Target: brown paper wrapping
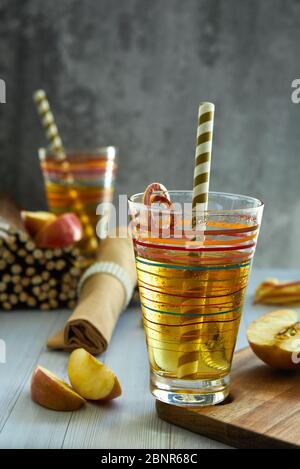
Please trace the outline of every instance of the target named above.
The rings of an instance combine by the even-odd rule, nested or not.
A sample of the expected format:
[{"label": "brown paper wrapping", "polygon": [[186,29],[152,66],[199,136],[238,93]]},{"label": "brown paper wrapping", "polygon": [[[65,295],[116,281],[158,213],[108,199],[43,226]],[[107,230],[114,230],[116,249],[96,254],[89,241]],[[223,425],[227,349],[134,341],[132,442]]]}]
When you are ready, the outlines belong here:
[{"label": "brown paper wrapping", "polygon": [[[78,305],[68,320],[63,330],[52,337],[48,339],[47,346],[51,349],[62,349],[70,351],[76,348],[82,347],[93,354],[98,354],[106,350],[119,316],[124,306],[126,299],[124,288],[118,279],[109,274],[103,273],[99,273],[93,275],[87,279],[82,288],[80,299]],[[133,286],[136,286],[136,271],[132,243],[131,238],[127,236],[126,238],[122,237],[115,238],[109,237],[102,241],[99,248],[96,261],[111,262],[118,264],[126,271]],[[123,228],[122,234],[126,233]]]},{"label": "brown paper wrapping", "polygon": [[21,215],[21,210],[11,198],[6,194],[0,192],[0,224],[2,220],[7,223],[12,227],[22,231],[26,231]]}]

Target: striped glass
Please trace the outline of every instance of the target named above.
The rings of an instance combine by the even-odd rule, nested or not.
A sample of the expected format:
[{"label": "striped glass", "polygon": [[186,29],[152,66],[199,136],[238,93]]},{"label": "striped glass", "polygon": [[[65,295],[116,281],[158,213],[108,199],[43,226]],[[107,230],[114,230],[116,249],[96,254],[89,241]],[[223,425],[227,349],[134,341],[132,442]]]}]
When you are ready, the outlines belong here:
[{"label": "striped glass", "polygon": [[254,253],[263,210],[262,201],[246,196],[213,192],[209,193],[208,209],[204,212],[195,212],[192,208],[192,191],[169,191],[173,205],[169,208],[158,204],[147,208],[142,202],[142,194],[133,195],[129,201],[132,234],[135,252],[139,289],[151,371],[151,390],[156,398],[169,403],[179,405],[206,405],[215,404],[225,399],[229,391],[229,376],[252,260]]},{"label": "striped glass", "polygon": [[96,210],[99,203],[112,202],[113,196],[116,171],[116,155],[117,151],[115,147],[110,146],[108,147],[102,147],[94,150],[76,151],[66,151],[66,161],[61,161],[58,154],[52,151],[41,148],[39,154],[41,167],[44,178],[46,194],[49,210],[57,215],[68,212],[75,212],[80,218],[84,217],[86,221],[84,225],[84,238],[81,244],[82,250],[86,255],[92,255],[97,247],[96,226],[100,216],[96,214]]}]

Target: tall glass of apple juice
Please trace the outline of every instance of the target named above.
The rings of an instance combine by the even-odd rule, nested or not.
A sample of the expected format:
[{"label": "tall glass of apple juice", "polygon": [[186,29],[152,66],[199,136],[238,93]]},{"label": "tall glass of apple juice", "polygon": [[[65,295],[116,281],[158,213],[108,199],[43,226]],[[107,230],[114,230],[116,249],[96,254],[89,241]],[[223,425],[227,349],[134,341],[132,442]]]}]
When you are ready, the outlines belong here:
[{"label": "tall glass of apple juice", "polygon": [[149,206],[143,205],[143,194],[133,195],[129,201],[129,207],[143,319],[151,373],[151,391],[156,398],[170,404],[192,406],[216,404],[224,400],[229,392],[229,381],[232,359],[237,337],[246,289],[263,211],[263,204],[260,200],[247,196],[213,192],[209,193],[207,210],[194,222],[195,214],[192,210],[192,191],[168,191],[173,205],[168,208],[156,204]]}]

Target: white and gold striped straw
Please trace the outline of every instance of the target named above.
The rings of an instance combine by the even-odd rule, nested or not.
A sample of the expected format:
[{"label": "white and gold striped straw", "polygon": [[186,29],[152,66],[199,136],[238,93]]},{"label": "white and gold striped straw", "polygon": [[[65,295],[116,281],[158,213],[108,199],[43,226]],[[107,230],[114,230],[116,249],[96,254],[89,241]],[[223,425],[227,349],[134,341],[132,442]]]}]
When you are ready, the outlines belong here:
[{"label": "white and gold striped straw", "polygon": [[85,235],[90,239],[91,248],[96,249],[95,235],[94,234],[95,230],[91,224],[88,217],[84,214],[84,207],[78,195],[78,192],[72,186],[75,182],[72,174],[70,170],[70,165],[67,159],[66,153],[52,112],[45,92],[42,88],[33,93],[33,99],[36,105],[39,116],[40,116],[42,125],[45,130],[46,136],[49,142],[50,148],[61,162],[63,166],[64,173],[66,174],[66,183],[70,186],[69,193],[73,201],[73,204],[76,211],[84,228]]},{"label": "white and gold striped straw", "polygon": [[40,89],[33,94],[33,98],[40,116],[42,125],[45,130],[46,136],[49,142],[51,150],[57,153],[58,157],[65,160],[65,153],[62,141],[58,131],[57,125],[56,125],[53,114],[51,110],[50,105],[44,90]]},{"label": "white and gold striped straw", "polygon": [[195,164],[193,186],[193,191],[192,208],[197,211],[203,211],[207,209],[209,186],[212,145],[213,133],[214,115],[215,105],[209,102],[204,102],[199,105],[197,134],[195,158]]},{"label": "white and gold striped straw", "polygon": [[[197,223],[197,215],[201,215],[204,219],[204,213],[207,209],[208,203],[209,183],[213,133],[214,115],[215,105],[209,102],[204,102],[199,104],[197,134],[196,142],[195,163],[193,185],[192,208],[196,213],[192,219],[193,228],[196,230],[196,239],[199,239],[197,232],[205,230],[205,221],[201,222],[199,226]],[[199,356],[201,345],[201,336],[198,331],[187,331],[188,338],[183,334],[180,339],[180,346],[181,352],[178,359],[178,367],[177,372],[178,378],[192,378],[198,371]],[[193,313],[197,312],[193,306],[187,306],[184,301],[181,308],[183,314]],[[183,316],[183,324],[188,325],[190,318],[189,316]],[[202,243],[204,242],[204,237],[201,233]],[[199,345],[192,344],[199,341]]]}]

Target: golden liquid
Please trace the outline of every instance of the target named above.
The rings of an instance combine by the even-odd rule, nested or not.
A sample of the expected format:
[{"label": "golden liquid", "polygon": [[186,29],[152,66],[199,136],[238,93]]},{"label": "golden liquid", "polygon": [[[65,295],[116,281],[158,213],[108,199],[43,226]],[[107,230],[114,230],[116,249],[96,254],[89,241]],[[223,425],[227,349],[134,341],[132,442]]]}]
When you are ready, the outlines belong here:
[{"label": "golden liquid", "polygon": [[[47,158],[40,164],[44,175],[46,193],[48,205],[51,212],[57,215],[71,211],[77,214],[83,223],[83,238],[79,245],[83,253],[88,254],[94,254],[98,246],[98,239],[96,235],[96,226],[100,219],[97,213],[97,205],[103,202],[111,202],[113,197],[116,168],[116,163],[105,156],[78,152],[79,153],[67,154],[68,168],[66,172],[61,161],[53,157]],[[73,177],[73,183],[66,183],[67,176]]]},{"label": "golden liquid", "polygon": [[150,248],[140,248],[136,254],[136,262],[144,325],[150,362],[152,371],[166,378],[196,379],[218,379],[229,373],[237,336],[250,267],[250,260],[248,256],[233,257],[219,253],[210,254],[209,258],[202,253],[175,252],[176,256],[170,256],[169,250]]}]

